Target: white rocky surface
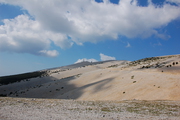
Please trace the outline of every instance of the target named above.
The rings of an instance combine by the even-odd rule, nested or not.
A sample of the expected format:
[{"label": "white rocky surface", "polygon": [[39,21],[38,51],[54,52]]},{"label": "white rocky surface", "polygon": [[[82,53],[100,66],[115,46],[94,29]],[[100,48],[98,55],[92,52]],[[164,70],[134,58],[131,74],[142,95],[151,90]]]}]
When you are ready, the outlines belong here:
[{"label": "white rocky surface", "polygon": [[71,100],[49,99],[38,99],[16,98],[8,98],[4,97],[6,98],[0,98],[0,119],[3,120],[179,120],[180,116],[180,101],[136,101],[138,100],[130,101],[79,101]]}]

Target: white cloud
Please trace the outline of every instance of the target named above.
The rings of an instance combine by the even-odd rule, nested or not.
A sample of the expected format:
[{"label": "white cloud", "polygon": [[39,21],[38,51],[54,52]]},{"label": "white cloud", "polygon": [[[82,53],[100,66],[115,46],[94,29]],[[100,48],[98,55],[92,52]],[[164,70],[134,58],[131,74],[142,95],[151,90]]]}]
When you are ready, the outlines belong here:
[{"label": "white cloud", "polygon": [[153,47],[158,46],[162,46],[162,44],[158,41],[158,42],[153,44],[152,43]]},{"label": "white cloud", "polygon": [[44,56],[53,57],[55,57],[59,55],[59,52],[55,50],[43,50],[39,51],[39,55],[40,54]]},{"label": "white cloud", "polygon": [[34,54],[38,51],[42,49],[45,49],[49,47],[50,41],[46,38],[45,38],[40,29],[40,24],[36,21],[30,20],[28,16],[24,15],[20,15],[16,17],[16,18],[8,20],[8,19],[3,20],[4,23],[5,24],[0,26],[0,50],[3,51],[8,51],[21,52],[34,53]]},{"label": "white cloud", "polygon": [[166,0],[166,2],[171,2],[172,3],[179,4],[180,6],[180,0]]},{"label": "white cloud", "polygon": [[[115,57],[108,56],[101,53],[99,54],[100,56],[101,61],[113,60],[117,60],[116,59]],[[99,62],[95,59],[91,58],[92,59],[82,58],[84,59],[79,59],[74,63],[78,63],[86,61],[91,62]]]},{"label": "white cloud", "polygon": [[72,46],[74,42],[79,45],[81,45],[85,42],[93,42],[95,43],[107,39],[116,39],[120,36],[125,36],[129,38],[137,37],[141,37],[146,38],[154,35],[162,39],[167,39],[171,36],[165,34],[159,33],[157,29],[168,24],[172,21],[180,17],[180,6],[171,5],[167,2],[173,2],[178,4],[180,0],[166,0],[162,6],[158,6],[151,3],[151,0],[149,0],[149,5],[145,7],[139,6],[136,0],[120,0],[118,4],[113,4],[108,0],[104,0],[104,2],[98,3],[93,0],[44,0],[40,4],[40,1],[36,0],[18,0],[18,2],[13,0],[0,0],[0,3],[2,3],[20,6],[25,10],[27,10],[33,19],[26,15],[20,15],[13,19],[9,20],[4,20],[4,25],[0,25],[0,50],[3,51],[24,52],[34,54],[38,54],[39,51],[44,50],[48,50],[52,42],[63,49],[68,48]]},{"label": "white cloud", "polygon": [[72,46],[72,42],[67,41],[67,37],[64,35],[60,33],[54,33],[50,31],[43,30],[43,29],[38,21],[30,20],[29,16],[25,15],[20,15],[16,17],[16,18],[8,20],[8,19],[3,20],[4,23],[5,24],[0,26],[0,51],[10,51],[22,53],[24,52],[32,54],[39,55],[39,51],[44,50],[48,50],[52,41],[53,42],[56,43],[54,44],[62,48],[67,48]]},{"label": "white cloud", "polygon": [[101,61],[112,60],[116,60],[116,58],[114,57],[108,56],[101,53],[100,52],[100,57]]},{"label": "white cloud", "polygon": [[132,47],[131,46],[129,42],[128,42],[126,46],[126,48]]},{"label": "white cloud", "polygon": [[79,59],[74,63],[79,63],[87,61],[88,62],[97,62],[97,60],[96,59],[92,59],[82,58],[84,59]]}]

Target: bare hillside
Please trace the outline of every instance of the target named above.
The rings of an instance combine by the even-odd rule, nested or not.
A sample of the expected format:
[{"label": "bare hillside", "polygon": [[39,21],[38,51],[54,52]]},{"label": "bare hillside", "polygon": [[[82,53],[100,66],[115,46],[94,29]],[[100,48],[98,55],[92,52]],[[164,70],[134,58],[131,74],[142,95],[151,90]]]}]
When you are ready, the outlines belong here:
[{"label": "bare hillside", "polygon": [[180,55],[173,55],[171,56],[164,56],[148,58],[143,59],[131,62],[125,61],[111,61],[95,63],[96,64],[89,63],[85,63],[52,69],[40,71],[32,73],[21,75],[14,77],[9,76],[0,78],[0,95],[3,96],[15,97],[36,98],[46,98],[65,99],[88,100],[180,100]]}]

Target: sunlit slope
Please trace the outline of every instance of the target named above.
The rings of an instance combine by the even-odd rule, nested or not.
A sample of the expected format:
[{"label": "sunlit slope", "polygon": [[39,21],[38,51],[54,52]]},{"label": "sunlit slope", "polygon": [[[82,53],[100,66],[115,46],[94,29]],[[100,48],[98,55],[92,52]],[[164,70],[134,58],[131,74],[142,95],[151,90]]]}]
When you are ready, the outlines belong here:
[{"label": "sunlit slope", "polygon": [[24,79],[16,82],[5,84],[1,84],[0,88],[0,92],[1,96],[19,97],[36,98],[50,98],[67,99],[90,100],[134,100],[132,99],[141,100],[180,100],[180,55],[169,56],[155,57],[143,59],[136,61],[131,62],[125,61],[111,61],[95,63],[80,63],[77,65],[71,65],[74,67],[69,67],[65,69],[61,67],[56,69],[44,70],[40,76],[33,78]]}]

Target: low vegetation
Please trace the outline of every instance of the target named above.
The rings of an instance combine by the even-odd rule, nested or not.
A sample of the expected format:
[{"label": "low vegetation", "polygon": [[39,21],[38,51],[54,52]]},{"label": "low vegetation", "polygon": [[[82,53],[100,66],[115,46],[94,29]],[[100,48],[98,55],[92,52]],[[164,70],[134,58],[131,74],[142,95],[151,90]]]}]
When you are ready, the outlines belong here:
[{"label": "low vegetation", "polygon": [[180,104],[173,102],[175,103],[168,101],[138,101],[134,102],[129,102],[129,103],[126,109],[127,111],[133,113],[151,115],[158,116],[162,114],[164,115],[171,116],[180,116],[179,112],[180,110]]},{"label": "low vegetation", "polygon": [[129,65],[130,66],[135,66],[139,64],[147,64],[161,59],[164,59],[164,57],[149,57],[151,58],[146,58],[135,61],[130,62]]},{"label": "low vegetation", "polygon": [[23,80],[27,80],[31,78],[40,77],[46,74],[46,72],[44,71],[35,71],[37,72],[33,72],[20,74],[15,75],[7,76],[0,77],[0,84],[2,85],[6,85],[12,83],[19,82]]},{"label": "low vegetation", "polygon": [[118,67],[118,64],[113,65],[107,67],[109,68],[116,67]]}]

